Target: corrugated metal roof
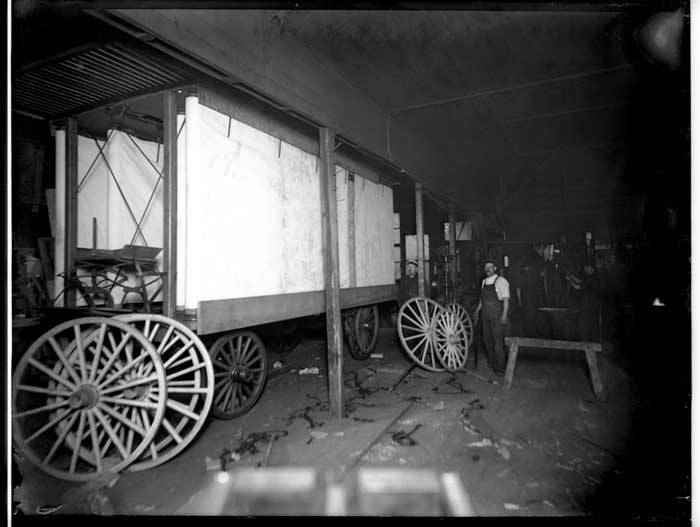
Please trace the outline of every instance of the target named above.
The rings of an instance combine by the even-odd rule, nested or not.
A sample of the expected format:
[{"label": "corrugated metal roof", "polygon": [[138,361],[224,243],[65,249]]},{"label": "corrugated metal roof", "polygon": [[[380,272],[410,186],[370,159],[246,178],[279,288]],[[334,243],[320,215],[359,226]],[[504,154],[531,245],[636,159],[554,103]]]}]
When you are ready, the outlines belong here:
[{"label": "corrugated metal roof", "polygon": [[168,61],[157,60],[154,56],[121,43],[113,42],[86,48],[56,59],[33,65],[19,71],[14,75],[12,87],[13,108],[50,119],[94,108],[106,103],[192,81],[192,74]]}]

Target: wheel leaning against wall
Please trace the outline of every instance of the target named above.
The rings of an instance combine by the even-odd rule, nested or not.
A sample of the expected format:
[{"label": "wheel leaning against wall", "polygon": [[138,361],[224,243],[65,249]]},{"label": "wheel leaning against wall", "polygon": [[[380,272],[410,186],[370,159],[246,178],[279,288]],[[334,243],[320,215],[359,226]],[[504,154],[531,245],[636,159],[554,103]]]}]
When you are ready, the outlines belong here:
[{"label": "wheel leaning against wall", "polygon": [[244,414],[256,403],[263,391],[267,374],[267,358],[265,348],[261,339],[253,331],[243,330],[226,334],[218,338],[209,349],[214,371],[214,395],[211,414],[220,419],[232,419]]},{"label": "wheel leaning against wall", "polygon": [[430,371],[437,372],[444,371],[436,354],[435,347],[435,340],[436,324],[438,315],[445,310],[436,302],[430,299],[421,297],[415,297],[406,301],[399,310],[397,321],[397,331],[402,345],[410,358],[420,366]]},{"label": "wheel leaning against wall", "polygon": [[435,338],[434,342],[435,352],[441,365],[447,370],[451,372],[455,372],[461,370],[466,365],[469,342],[465,328],[458,314],[454,311],[447,309],[443,309],[437,316],[435,322]]},{"label": "wheel leaning against wall", "polygon": [[[20,360],[13,375],[12,428],[14,441],[30,462],[56,478],[73,481],[88,481],[105,472],[118,472],[125,469],[141,456],[155,437],[165,413],[167,395],[165,369],[155,348],[141,332],[122,321],[101,317],[87,317],[69,321],[52,328],[33,343]],[[148,368],[151,373],[145,378],[138,378],[138,371]],[[151,416],[144,420],[143,414],[149,412]],[[65,440],[71,434],[72,441]]]},{"label": "wheel leaning against wall", "polygon": [[470,347],[473,341],[474,335],[473,324],[468,312],[462,305],[455,302],[453,302],[446,305],[445,309],[456,313],[463,325],[467,336],[468,342],[468,347]]},{"label": "wheel leaning against wall", "polygon": [[[122,315],[115,317],[140,330],[154,346],[164,365],[167,383],[167,397],[165,414],[160,427],[154,439],[140,458],[129,467],[129,471],[139,471],[155,467],[173,458],[179,453],[195,438],[209,415],[214,397],[214,372],[209,353],[199,338],[183,324],[166,316],[155,314],[142,313]],[[144,367],[140,374],[147,377],[152,372]]]}]

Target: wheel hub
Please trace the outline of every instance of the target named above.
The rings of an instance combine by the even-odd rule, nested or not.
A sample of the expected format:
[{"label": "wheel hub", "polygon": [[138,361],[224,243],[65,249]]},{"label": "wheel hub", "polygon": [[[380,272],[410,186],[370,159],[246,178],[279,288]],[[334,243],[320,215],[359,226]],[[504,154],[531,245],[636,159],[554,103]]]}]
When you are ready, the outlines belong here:
[{"label": "wheel hub", "polygon": [[242,382],[248,383],[252,381],[252,374],[247,369],[238,367],[239,366],[234,366],[231,370],[229,374],[232,380]]},{"label": "wheel hub", "polygon": [[86,384],[87,385],[82,385],[69,397],[69,403],[72,408],[91,408],[95,406],[99,399],[99,391],[94,385]]}]

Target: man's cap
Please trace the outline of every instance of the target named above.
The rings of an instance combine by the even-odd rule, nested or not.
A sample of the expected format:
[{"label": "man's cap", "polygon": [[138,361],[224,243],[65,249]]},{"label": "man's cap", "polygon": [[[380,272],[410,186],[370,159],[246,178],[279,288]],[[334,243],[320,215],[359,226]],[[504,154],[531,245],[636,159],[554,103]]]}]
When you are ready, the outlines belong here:
[{"label": "man's cap", "polygon": [[416,266],[417,267],[418,265],[416,260],[412,260],[412,259],[407,261],[407,265],[410,264],[412,264]]},{"label": "man's cap", "polygon": [[484,266],[489,263],[494,265],[494,266],[498,267],[498,266],[497,262],[493,259],[485,259],[483,263]]}]

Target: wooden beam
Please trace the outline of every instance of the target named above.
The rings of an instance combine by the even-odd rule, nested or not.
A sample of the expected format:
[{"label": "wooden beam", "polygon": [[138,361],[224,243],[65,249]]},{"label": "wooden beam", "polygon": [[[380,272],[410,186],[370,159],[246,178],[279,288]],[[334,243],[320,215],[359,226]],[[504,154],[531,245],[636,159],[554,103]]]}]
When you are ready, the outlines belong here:
[{"label": "wooden beam", "polygon": [[[198,308],[193,310],[187,318],[187,325],[197,330],[197,334],[208,334],[237,329],[324,313],[326,307],[325,290],[314,291],[201,301],[198,304]],[[340,289],[340,308],[345,309],[393,301],[396,302],[398,297],[398,286],[394,284]],[[185,309],[176,317],[185,323]]]},{"label": "wooden beam", "polygon": [[[72,118],[66,119],[65,142],[65,219],[64,272],[66,277],[70,279],[75,277],[75,265],[77,250],[77,223],[78,203],[77,199],[78,193],[77,189],[78,183],[78,128],[76,119]],[[76,297],[74,288],[69,288],[65,294],[64,306],[75,306]]]},{"label": "wooden beam", "polygon": [[416,245],[417,249],[418,277],[418,296],[425,297],[424,246],[423,202],[422,184],[419,182],[415,182],[415,201],[416,223]]},{"label": "wooden beam", "polygon": [[344,416],[342,391],[343,383],[343,344],[340,303],[338,233],[335,170],[332,153],[335,143],[335,133],[327,128],[320,128],[319,132],[320,148],[320,168],[324,262],[324,274],[326,305],[327,346],[329,397],[329,405],[332,418],[341,420]]},{"label": "wooden beam", "polygon": [[174,91],[168,91],[162,94],[163,112],[163,214],[163,270],[166,274],[163,278],[163,312],[165,316],[174,317],[176,309],[177,257],[177,117],[177,101]]},{"label": "wooden beam", "polygon": [[449,250],[450,272],[450,278],[452,286],[452,297],[451,301],[456,301],[456,232],[455,209],[455,205],[451,204],[449,206],[449,225],[448,229],[449,233]]}]

